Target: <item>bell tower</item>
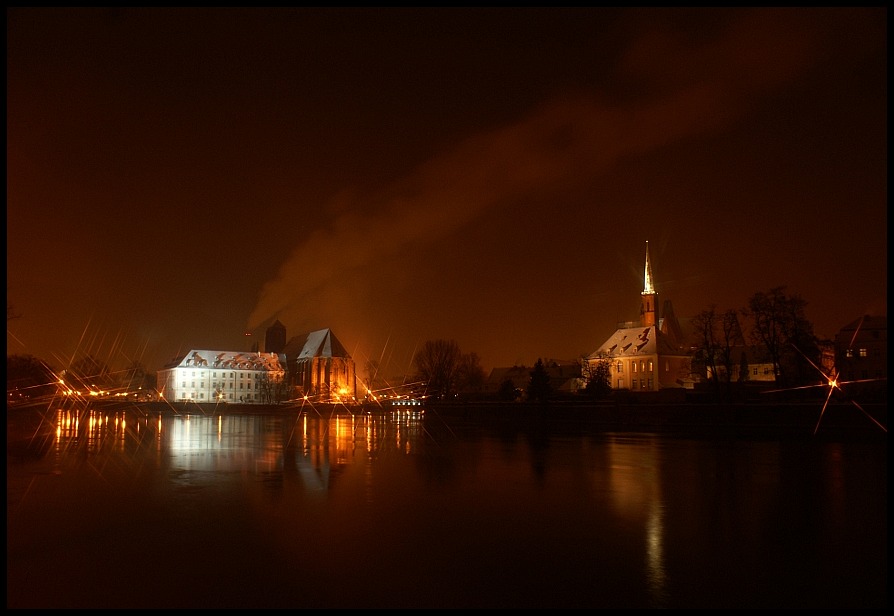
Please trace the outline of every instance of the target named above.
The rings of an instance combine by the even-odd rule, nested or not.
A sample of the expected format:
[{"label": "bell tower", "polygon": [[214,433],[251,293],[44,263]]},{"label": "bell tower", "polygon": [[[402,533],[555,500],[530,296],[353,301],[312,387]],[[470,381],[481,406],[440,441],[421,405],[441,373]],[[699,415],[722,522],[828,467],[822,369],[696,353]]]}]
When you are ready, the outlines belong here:
[{"label": "bell tower", "polygon": [[644,270],[644,288],[641,294],[642,298],[641,311],[641,325],[644,327],[649,327],[657,325],[659,317],[658,312],[658,298],[653,283],[648,241],[646,241],[645,267]]}]

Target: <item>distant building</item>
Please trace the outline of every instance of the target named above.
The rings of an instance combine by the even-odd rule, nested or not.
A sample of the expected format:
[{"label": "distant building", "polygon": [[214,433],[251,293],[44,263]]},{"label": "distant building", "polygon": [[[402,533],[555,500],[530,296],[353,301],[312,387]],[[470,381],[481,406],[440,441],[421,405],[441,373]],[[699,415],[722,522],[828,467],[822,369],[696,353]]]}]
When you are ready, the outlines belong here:
[{"label": "distant building", "polygon": [[269,404],[282,401],[284,396],[285,357],[274,353],[262,353],[204,350],[192,350],[185,355],[175,360],[157,372],[157,386],[160,396],[171,402]]},{"label": "distant building", "polygon": [[[728,380],[731,383],[775,383],[776,378],[772,362],[766,360],[767,355],[766,350],[761,346],[747,345],[739,340],[731,349],[731,374]],[[698,357],[693,359],[693,370],[708,382],[716,378],[726,380],[726,367],[720,364],[716,365],[717,374],[715,375],[712,369],[704,364]]]},{"label": "distant building", "polygon": [[[581,364],[579,360],[566,360],[544,359],[543,366],[549,378],[550,388],[554,394],[563,394],[576,393],[581,385]],[[523,366],[493,368],[484,384],[484,394],[498,394],[505,385],[509,380],[522,398],[531,380],[531,374],[535,368]]]},{"label": "distant building", "polygon": [[585,359],[593,365],[600,361],[610,361],[611,387],[616,390],[651,391],[673,388],[692,388],[694,384],[691,365],[691,357],[681,337],[681,329],[669,301],[665,303],[665,316],[660,316],[658,306],[658,294],[654,286],[648,245],[646,241],[644,276],[644,286],[641,296],[640,321],[620,324],[617,330],[597,349]]},{"label": "distant building", "polygon": [[835,337],[834,342],[835,364],[839,374],[839,379],[845,381],[872,380],[887,380],[887,316],[874,316],[866,315],[844,326]]},{"label": "distant building", "polygon": [[323,329],[291,338],[284,347],[282,353],[285,357],[288,383],[291,398],[307,397],[317,401],[328,402],[355,402],[357,398],[357,388],[355,363],[343,346],[329,329]]}]

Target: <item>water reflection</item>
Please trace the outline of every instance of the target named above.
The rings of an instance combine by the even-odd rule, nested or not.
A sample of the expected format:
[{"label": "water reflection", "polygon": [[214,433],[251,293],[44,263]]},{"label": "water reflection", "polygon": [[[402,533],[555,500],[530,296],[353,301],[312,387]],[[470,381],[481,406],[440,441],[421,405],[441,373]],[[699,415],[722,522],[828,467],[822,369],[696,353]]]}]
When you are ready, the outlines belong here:
[{"label": "water reflection", "polygon": [[[373,413],[287,411],[264,415],[160,412],[141,406],[118,409],[58,408],[30,422],[8,422],[8,607],[351,607],[540,608],[877,607],[887,602],[886,443],[674,438],[659,434],[613,433],[546,422],[469,422],[413,408]],[[117,580],[124,570],[153,589],[150,594],[96,588],[95,580]],[[59,572],[48,587],[35,572]]]}]

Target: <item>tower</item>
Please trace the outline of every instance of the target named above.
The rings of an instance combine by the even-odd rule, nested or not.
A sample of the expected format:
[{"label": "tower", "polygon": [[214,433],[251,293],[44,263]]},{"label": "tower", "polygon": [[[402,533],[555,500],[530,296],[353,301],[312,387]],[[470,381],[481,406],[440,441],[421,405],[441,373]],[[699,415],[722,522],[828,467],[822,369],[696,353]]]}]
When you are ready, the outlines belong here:
[{"label": "tower", "polygon": [[277,319],[274,324],[267,328],[265,338],[264,351],[268,353],[281,353],[286,344],[286,327]]},{"label": "tower", "polygon": [[646,241],[646,246],[644,276],[644,288],[641,294],[642,298],[641,311],[641,326],[646,327],[655,326],[658,322],[659,317],[658,310],[658,298],[653,283],[648,241]]}]

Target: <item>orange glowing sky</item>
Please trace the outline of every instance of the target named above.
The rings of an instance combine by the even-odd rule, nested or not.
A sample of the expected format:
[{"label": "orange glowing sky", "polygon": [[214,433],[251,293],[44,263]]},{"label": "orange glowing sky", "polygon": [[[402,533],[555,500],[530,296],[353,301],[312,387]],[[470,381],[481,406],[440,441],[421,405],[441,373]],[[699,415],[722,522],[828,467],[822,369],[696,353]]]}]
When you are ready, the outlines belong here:
[{"label": "orange glowing sky", "polygon": [[19,318],[8,321],[7,352],[32,354],[60,367],[87,351],[117,366],[137,358],[152,370],[191,348],[247,351],[275,318],[285,324],[289,336],[328,326],[358,361],[379,360],[390,375],[409,371],[413,350],[428,339],[448,338],[481,357],[484,368],[579,357],[596,349],[621,321],[638,317],[645,242],[649,241],[658,298],[671,300],[681,321],[708,307],[742,308],[751,294],[782,285],[807,300],[807,315],[823,338],[864,314],[886,315],[887,84],[886,9],[7,9],[7,295]]}]

